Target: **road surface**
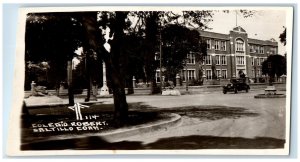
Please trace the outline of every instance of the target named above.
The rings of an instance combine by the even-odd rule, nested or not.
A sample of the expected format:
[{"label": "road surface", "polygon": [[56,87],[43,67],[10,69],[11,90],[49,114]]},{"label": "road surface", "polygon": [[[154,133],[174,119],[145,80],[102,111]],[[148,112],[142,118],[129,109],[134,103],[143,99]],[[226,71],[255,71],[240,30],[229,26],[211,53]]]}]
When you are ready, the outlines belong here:
[{"label": "road surface", "polygon": [[[146,145],[157,142],[162,139],[166,141],[174,139],[182,139],[183,137],[204,138],[218,137],[236,139],[236,138],[251,139],[258,139],[267,138],[267,141],[276,139],[284,140],[286,135],[285,127],[286,121],[285,115],[286,111],[286,105],[285,98],[269,99],[255,99],[254,95],[264,92],[261,89],[247,93],[243,92],[237,94],[231,93],[227,94],[223,94],[220,92],[193,95],[171,96],[128,96],[127,99],[128,103],[141,102],[145,105],[149,105],[153,109],[167,110],[170,109],[174,112],[182,110],[186,112],[189,112],[189,115],[182,114],[182,123],[180,126],[149,134],[140,134],[129,138],[121,139],[119,141],[139,141]],[[191,106],[202,111],[199,112],[195,111],[195,115],[187,110],[183,109]],[[202,114],[209,114],[212,118],[208,117]],[[220,116],[215,118],[212,116]],[[248,141],[245,145],[249,145]]]}]

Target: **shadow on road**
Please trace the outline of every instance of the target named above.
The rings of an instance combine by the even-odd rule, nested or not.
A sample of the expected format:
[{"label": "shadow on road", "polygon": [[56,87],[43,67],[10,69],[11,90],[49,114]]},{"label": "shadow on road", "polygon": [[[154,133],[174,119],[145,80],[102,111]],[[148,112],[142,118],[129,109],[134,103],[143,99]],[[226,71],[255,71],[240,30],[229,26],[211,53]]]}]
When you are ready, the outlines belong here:
[{"label": "shadow on road", "polygon": [[225,118],[238,119],[236,118],[247,117],[254,117],[259,116],[259,113],[254,112],[248,109],[240,107],[232,107],[215,105],[187,106],[182,107],[164,108],[160,108],[152,107],[148,105],[144,105],[143,103],[135,103],[131,105],[132,109],[142,111],[152,112],[169,113],[174,113],[178,114],[182,116],[186,116],[192,118],[197,118],[201,120],[217,120]]},{"label": "shadow on road", "polygon": [[120,142],[110,143],[106,141],[100,137],[95,136],[63,140],[59,140],[40,142],[22,145],[20,150],[65,150],[69,149],[74,150],[139,150],[150,149],[173,150],[177,149],[179,150],[185,149],[189,150],[194,149],[270,149],[283,148],[284,146],[285,140],[267,137],[259,137],[252,139],[248,138],[236,137],[228,137],[206,136],[192,135],[190,136],[186,136],[166,138],[161,139],[155,142],[144,145],[140,142],[134,141],[124,141]]}]

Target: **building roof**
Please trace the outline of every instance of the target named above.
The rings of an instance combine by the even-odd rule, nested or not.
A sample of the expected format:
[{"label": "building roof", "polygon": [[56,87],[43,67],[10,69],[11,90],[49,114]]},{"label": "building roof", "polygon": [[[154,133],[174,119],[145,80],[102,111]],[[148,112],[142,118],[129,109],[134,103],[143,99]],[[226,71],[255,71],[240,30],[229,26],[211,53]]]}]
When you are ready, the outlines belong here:
[{"label": "building roof", "polygon": [[[212,38],[227,40],[230,40],[230,34],[225,34],[213,32],[208,31],[198,30],[200,34],[201,37]],[[251,38],[248,38],[248,43],[252,44],[267,45],[274,46],[278,46],[278,42],[274,39],[273,38],[269,40],[263,40]],[[236,27],[234,27],[233,30],[234,31],[245,33],[247,32],[241,27],[239,26]]]},{"label": "building roof", "polygon": [[199,30],[201,38],[202,37],[215,38],[229,40],[229,35],[228,34],[224,34],[212,32],[207,31]]},{"label": "building roof", "polygon": [[254,44],[267,45],[274,46],[278,46],[278,42],[276,42],[273,38],[269,40],[262,40],[250,38],[248,38],[248,43],[250,44]]}]

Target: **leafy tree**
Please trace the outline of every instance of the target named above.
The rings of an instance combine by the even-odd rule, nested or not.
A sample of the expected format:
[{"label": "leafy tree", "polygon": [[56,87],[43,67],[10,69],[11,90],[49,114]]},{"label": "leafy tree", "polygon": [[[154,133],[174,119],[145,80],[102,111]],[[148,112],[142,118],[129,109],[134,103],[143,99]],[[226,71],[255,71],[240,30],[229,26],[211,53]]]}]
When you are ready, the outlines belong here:
[{"label": "leafy tree", "polygon": [[[75,13],[66,13],[29,13],[27,16],[26,30],[25,37],[25,62],[31,61],[34,63],[38,63],[43,61],[47,61],[51,67],[48,72],[49,77],[48,82],[53,85],[58,89],[61,81],[65,81],[67,73],[67,62],[72,60],[75,54],[74,52],[81,44],[83,35],[81,25],[77,20],[79,16]],[[72,91],[72,85],[68,85],[69,89],[70,104],[74,104],[74,99]]]},{"label": "leafy tree", "polygon": [[129,15],[137,18],[136,24],[129,30],[135,32],[139,33],[139,35],[145,36],[145,40],[142,46],[143,46],[144,52],[141,53],[144,57],[144,69],[146,81],[151,83],[152,88],[152,92],[155,92],[156,83],[155,80],[155,72],[159,65],[155,58],[155,54],[158,50],[159,42],[158,43],[159,38],[159,34],[163,29],[165,25],[171,24],[175,24],[193,28],[200,30],[207,29],[207,23],[211,21],[212,13],[214,11],[208,10],[202,10],[200,11],[183,11],[179,13],[171,11],[147,11],[131,12]]},{"label": "leafy tree", "polygon": [[286,68],[287,68],[286,64],[286,60],[284,56],[280,55],[270,55],[262,64],[262,72],[264,75],[268,74],[270,78],[269,81],[270,85],[272,85],[273,80],[274,82],[275,74],[278,77],[283,76],[281,75],[286,74]]},{"label": "leafy tree", "polygon": [[285,47],[286,43],[286,29],[284,26],[284,30],[283,33],[280,34],[279,39],[280,37],[280,42],[284,44]]},{"label": "leafy tree", "polygon": [[166,77],[171,80],[175,82],[175,77],[178,72],[183,69],[183,68],[186,64],[187,54],[194,54],[197,61],[204,59],[203,58],[207,53],[206,47],[206,43],[205,42],[201,40],[199,32],[196,30],[191,30],[181,25],[177,24],[173,24],[171,25],[167,25],[162,31],[163,52],[162,57],[162,63],[163,65],[166,69]]},{"label": "leafy tree", "polygon": [[[128,12],[117,12],[111,13],[105,12],[101,13],[101,18],[100,22],[97,22],[97,12],[88,12],[82,14],[82,21],[87,41],[85,46],[92,51],[97,53],[98,57],[104,60],[106,64],[107,71],[110,76],[113,91],[115,114],[115,120],[117,125],[121,125],[126,123],[127,118],[128,114],[128,105],[126,100],[125,91],[125,70],[127,66],[127,56],[124,52],[125,46],[125,39],[124,29],[126,28],[126,24],[125,20],[127,16]],[[110,34],[114,38],[108,42],[111,46],[111,50],[109,53],[103,46],[105,41],[103,37],[97,37],[97,33],[101,33],[101,29],[98,27],[99,23],[102,28],[110,27]]]}]

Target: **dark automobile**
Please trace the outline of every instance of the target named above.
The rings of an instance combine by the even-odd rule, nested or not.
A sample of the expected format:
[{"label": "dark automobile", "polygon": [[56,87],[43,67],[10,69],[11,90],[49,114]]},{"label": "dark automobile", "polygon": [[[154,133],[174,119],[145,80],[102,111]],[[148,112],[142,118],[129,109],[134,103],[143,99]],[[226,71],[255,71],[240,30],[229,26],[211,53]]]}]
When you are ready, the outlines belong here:
[{"label": "dark automobile", "polygon": [[239,91],[245,90],[247,92],[249,91],[250,87],[246,81],[246,79],[231,79],[229,84],[228,84],[225,86],[223,86],[223,93],[226,94],[228,92],[232,92],[237,93]]}]

